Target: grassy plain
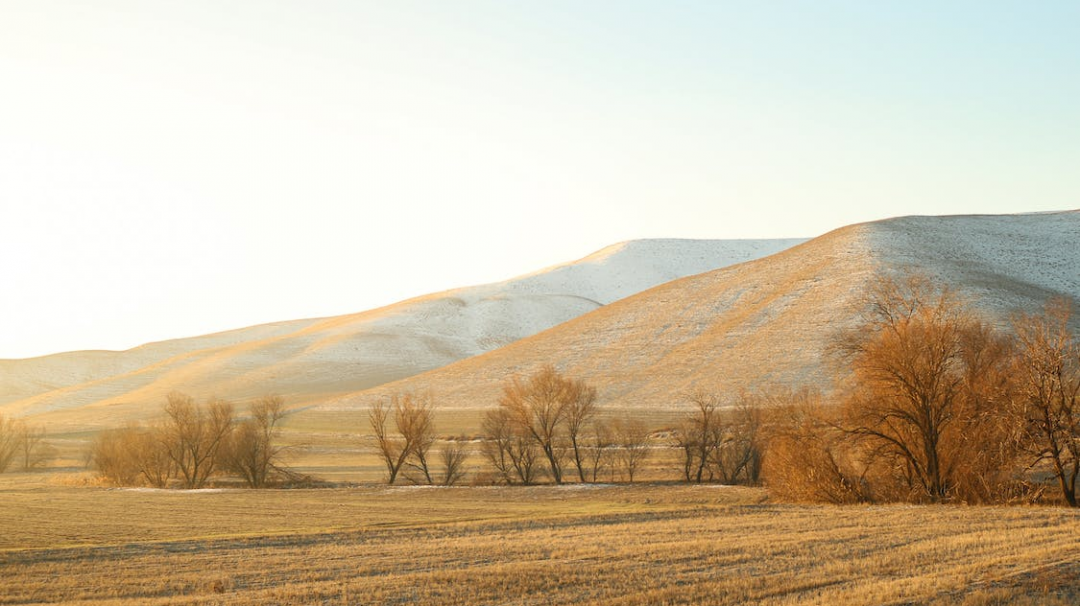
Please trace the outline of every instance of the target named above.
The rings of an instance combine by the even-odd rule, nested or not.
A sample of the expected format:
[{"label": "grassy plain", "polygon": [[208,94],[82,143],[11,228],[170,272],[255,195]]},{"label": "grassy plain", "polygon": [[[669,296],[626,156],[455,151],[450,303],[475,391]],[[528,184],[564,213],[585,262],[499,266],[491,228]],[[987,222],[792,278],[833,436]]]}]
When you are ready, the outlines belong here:
[{"label": "grassy plain", "polygon": [[1080,512],[1057,508],[918,506],[835,507],[774,504],[759,489],[654,484],[510,488],[477,487],[435,488],[370,486],[312,490],[149,491],[67,486],[65,476],[10,474],[0,478],[0,604],[617,604],[1075,604],[1078,600]]}]

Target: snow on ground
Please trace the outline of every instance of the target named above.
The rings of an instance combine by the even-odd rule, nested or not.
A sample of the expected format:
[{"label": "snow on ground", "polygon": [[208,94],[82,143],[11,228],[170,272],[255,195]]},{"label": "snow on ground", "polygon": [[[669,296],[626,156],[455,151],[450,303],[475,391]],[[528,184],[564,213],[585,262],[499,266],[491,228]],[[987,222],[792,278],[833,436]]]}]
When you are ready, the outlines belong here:
[{"label": "snow on ground", "polygon": [[585,258],[498,283],[457,289],[408,300],[388,307],[340,317],[282,322],[191,338],[154,343],[123,352],[75,352],[25,360],[0,360],[0,410],[23,416],[83,409],[75,424],[103,423],[125,418],[136,408],[153,411],[167,392],[177,389],[201,397],[212,395],[233,399],[246,399],[269,393],[281,393],[291,402],[316,401],[328,395],[349,392],[409,376],[497,348],[559,324],[614,301],[668,281],[773,254],[804,240],[633,240],[613,245]]}]

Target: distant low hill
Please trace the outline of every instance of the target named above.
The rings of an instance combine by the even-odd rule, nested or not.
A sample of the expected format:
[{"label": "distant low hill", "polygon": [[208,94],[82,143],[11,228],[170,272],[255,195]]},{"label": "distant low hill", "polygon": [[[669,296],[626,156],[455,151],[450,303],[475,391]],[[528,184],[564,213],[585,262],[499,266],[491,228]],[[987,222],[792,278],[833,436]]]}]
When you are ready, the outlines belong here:
[{"label": "distant low hill", "polygon": [[285,396],[290,404],[317,402],[401,379],[504,346],[646,289],[674,279],[767,256],[804,241],[802,240],[636,240],[614,245],[582,259],[503,282],[427,295],[375,310],[338,317],[280,322],[203,336],[148,344],[124,352],[96,351],[71,352],[31,359],[0,360],[0,413],[25,416],[48,424],[52,430],[95,429],[158,415],[165,394],[180,389],[201,398],[214,395],[237,401],[273,392]]},{"label": "distant low hill", "polygon": [[829,384],[832,372],[825,350],[838,331],[853,324],[858,301],[870,280],[883,273],[914,269],[956,288],[992,319],[1004,324],[1015,310],[1037,310],[1047,298],[1060,294],[1080,300],[1080,211],[1055,213],[993,216],[905,217],[845,227],[769,257],[676,280],[619,301],[498,350],[400,381],[347,396],[325,405],[326,411],[363,407],[388,394],[406,390],[431,391],[446,408],[466,408],[495,405],[501,384],[510,376],[550,363],[597,386],[605,404],[636,409],[673,410],[682,394],[701,389],[732,393],[772,385]]}]

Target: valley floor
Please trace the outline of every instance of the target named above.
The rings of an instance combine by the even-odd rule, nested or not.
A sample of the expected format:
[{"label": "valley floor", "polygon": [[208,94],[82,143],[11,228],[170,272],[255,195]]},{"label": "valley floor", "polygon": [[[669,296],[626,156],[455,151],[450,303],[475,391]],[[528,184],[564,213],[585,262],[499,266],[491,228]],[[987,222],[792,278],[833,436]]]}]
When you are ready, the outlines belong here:
[{"label": "valley floor", "polygon": [[43,474],[0,477],[0,604],[616,604],[1075,604],[1080,598],[1079,512],[1060,508],[920,506],[807,506],[768,503],[762,490],[719,486],[613,485],[513,488],[469,487],[451,488],[385,487],[260,491],[236,490],[186,491],[129,490],[68,486]]}]

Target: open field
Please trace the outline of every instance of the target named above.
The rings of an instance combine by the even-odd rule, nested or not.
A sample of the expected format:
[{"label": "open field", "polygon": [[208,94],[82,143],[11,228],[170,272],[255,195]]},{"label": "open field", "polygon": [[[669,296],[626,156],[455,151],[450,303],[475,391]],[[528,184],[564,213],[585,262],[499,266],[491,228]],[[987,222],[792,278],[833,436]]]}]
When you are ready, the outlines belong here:
[{"label": "open field", "polygon": [[887,506],[836,507],[771,504],[758,489],[706,486],[661,485],[504,488],[355,488],[273,491],[146,491],[63,486],[45,474],[14,474],[0,478],[0,588],[0,604],[70,603],[75,604],[737,604],[1073,604],[1078,600],[1080,512],[1056,508],[995,508]]}]

